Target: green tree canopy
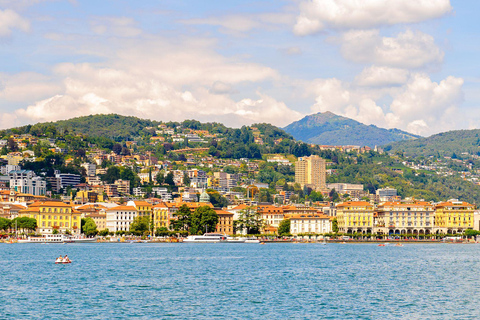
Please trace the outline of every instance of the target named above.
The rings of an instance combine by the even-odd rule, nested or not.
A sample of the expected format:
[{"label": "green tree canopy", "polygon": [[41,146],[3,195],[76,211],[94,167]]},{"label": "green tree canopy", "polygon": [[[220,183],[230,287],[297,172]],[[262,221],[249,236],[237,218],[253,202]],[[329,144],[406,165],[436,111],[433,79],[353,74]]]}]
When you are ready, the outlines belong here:
[{"label": "green tree canopy", "polygon": [[88,217],[87,218],[83,218],[81,219],[85,221],[82,224],[82,232],[87,236],[95,236],[98,232],[97,227],[93,219]]},{"label": "green tree canopy", "polygon": [[227,206],[228,204],[228,200],[224,197],[217,191],[213,189],[207,189],[206,191],[210,197],[210,201],[213,206],[215,207],[222,208]]},{"label": "green tree canopy", "polygon": [[290,229],[291,223],[289,219],[285,219],[281,221],[278,228],[278,235],[282,236],[286,236],[290,234]]},{"label": "green tree canopy", "polygon": [[190,229],[191,223],[191,212],[188,206],[184,204],[178,209],[178,211],[174,213],[173,214],[174,219],[171,220],[170,224],[172,229],[178,231],[182,230],[186,231]]},{"label": "green tree canopy", "polygon": [[136,217],[132,223],[130,225],[130,232],[131,232],[136,235],[144,235],[150,232],[150,217],[148,216],[139,216],[141,217]]},{"label": "green tree canopy", "polygon": [[238,231],[246,231],[247,234],[259,234],[264,225],[261,215],[254,207],[249,207],[242,210],[241,209],[239,219],[234,222],[235,229]]},{"label": "green tree canopy", "polygon": [[211,207],[207,206],[201,206],[196,209],[193,213],[191,219],[191,226],[189,230],[191,234],[202,234],[206,232],[214,232],[216,228],[219,218],[216,212]]}]

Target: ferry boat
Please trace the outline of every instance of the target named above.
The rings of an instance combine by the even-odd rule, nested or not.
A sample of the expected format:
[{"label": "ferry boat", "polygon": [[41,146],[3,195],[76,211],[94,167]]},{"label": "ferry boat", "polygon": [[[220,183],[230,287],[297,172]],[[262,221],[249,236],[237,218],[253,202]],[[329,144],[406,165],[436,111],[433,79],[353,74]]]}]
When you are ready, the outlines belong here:
[{"label": "ferry boat", "polygon": [[62,234],[48,234],[38,237],[29,237],[26,239],[20,239],[19,238],[18,243],[62,243],[67,242],[69,238],[66,236]]},{"label": "ferry boat", "polygon": [[73,237],[71,237],[67,239],[69,240],[65,240],[65,243],[93,243],[97,242],[97,238],[96,237],[92,238]]},{"label": "ferry boat", "polygon": [[29,237],[26,239],[20,239],[19,238],[18,243],[44,243],[42,244],[49,243],[88,243],[97,242],[97,238],[88,238],[72,237],[62,234],[47,234],[42,236],[36,237]]},{"label": "ferry boat", "polygon": [[206,233],[203,235],[191,235],[184,239],[183,242],[186,243],[216,243],[223,242],[227,243],[229,238],[225,235],[217,233]]}]

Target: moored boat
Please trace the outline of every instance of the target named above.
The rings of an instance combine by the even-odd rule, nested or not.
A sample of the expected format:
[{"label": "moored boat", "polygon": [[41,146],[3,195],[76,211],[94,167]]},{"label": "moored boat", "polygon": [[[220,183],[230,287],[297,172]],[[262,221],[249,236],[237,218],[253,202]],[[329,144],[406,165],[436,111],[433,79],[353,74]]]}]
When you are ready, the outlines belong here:
[{"label": "moored boat", "polygon": [[62,234],[48,234],[43,236],[35,237],[29,237],[26,239],[20,239],[16,242],[21,243],[62,243],[67,242],[69,238],[66,236]]},{"label": "moored boat", "polygon": [[203,235],[191,235],[184,239],[182,243],[216,243],[223,242],[228,243],[227,236],[222,234],[216,233],[206,233]]}]

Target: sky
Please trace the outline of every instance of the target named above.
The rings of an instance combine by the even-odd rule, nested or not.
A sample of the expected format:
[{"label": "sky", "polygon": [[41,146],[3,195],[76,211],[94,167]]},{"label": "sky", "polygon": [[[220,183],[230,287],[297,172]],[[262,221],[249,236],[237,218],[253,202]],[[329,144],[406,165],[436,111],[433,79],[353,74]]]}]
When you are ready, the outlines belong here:
[{"label": "sky", "polygon": [[480,2],[468,0],[287,0],[265,1],[101,0],[0,0],[0,129],[100,113],[114,113],[164,121],[198,120],[204,122],[220,122],[233,127],[266,122],[282,127],[309,114],[328,111],[383,128],[396,128],[424,136],[455,129],[480,128],[479,25]]}]

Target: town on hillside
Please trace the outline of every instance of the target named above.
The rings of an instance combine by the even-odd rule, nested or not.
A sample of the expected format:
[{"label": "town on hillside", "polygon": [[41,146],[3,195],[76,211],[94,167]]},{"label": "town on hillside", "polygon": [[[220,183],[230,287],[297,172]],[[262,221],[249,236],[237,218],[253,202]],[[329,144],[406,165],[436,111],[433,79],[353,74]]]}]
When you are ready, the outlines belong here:
[{"label": "town on hillside", "polygon": [[[480,226],[480,216],[474,203],[455,194],[428,189],[449,186],[442,179],[453,179],[454,173],[445,174],[446,167],[437,163],[430,168],[398,154],[388,155],[379,147],[309,145],[295,140],[279,129],[265,124],[231,130],[219,124],[201,124],[195,120],[181,123],[155,123],[141,128],[130,138],[114,139],[72,132],[67,129],[45,124],[10,130],[0,141],[1,152],[0,161],[0,227],[3,237],[60,234],[76,236],[118,236],[131,234],[141,236],[181,236],[214,232],[230,235],[249,235],[311,237],[342,234],[365,238],[382,237],[423,238],[454,234],[475,236]],[[476,183],[459,175],[459,184]],[[441,172],[426,174],[427,169],[438,170],[443,168]],[[438,194],[452,195],[452,198],[440,198]]]}]

